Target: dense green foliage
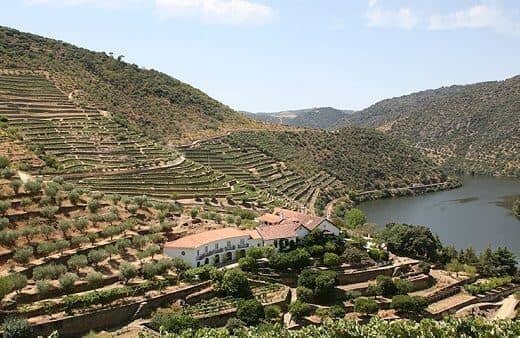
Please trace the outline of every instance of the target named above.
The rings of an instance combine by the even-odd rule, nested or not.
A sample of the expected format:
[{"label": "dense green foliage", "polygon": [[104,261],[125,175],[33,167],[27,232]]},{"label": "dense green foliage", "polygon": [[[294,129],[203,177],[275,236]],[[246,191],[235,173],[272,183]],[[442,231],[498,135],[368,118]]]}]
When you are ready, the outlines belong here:
[{"label": "dense green foliage", "polygon": [[50,72],[53,78],[66,93],[74,92],[76,98],[81,102],[114,113],[113,117],[121,123],[137,127],[151,137],[161,138],[165,141],[184,140],[200,136],[209,136],[229,130],[255,126],[259,124],[211,98],[199,90],[158,71],[145,69],[123,61],[123,56],[115,57],[104,52],[94,52],[59,41],[21,32],[0,26],[0,68],[14,68],[44,70]]},{"label": "dense green foliage", "polygon": [[380,237],[387,243],[389,251],[402,255],[416,257],[420,257],[432,261],[438,260],[439,252],[442,248],[442,245],[437,235],[433,234],[430,229],[424,226],[416,226],[405,224],[392,223],[387,225],[380,235]]},{"label": "dense green foliage", "polygon": [[240,302],[237,308],[237,318],[249,326],[258,324],[262,320],[264,319],[265,315],[264,308],[260,302],[256,299],[243,300],[245,301]]},{"label": "dense green foliage", "polygon": [[157,330],[158,330],[162,327],[163,329],[168,331],[172,333],[178,333],[183,331],[187,329],[195,329],[200,326],[199,322],[191,316],[186,315],[178,313],[164,312],[158,312],[152,316],[151,326]]},{"label": "dense green foliage", "polygon": [[333,132],[310,131],[296,132],[238,132],[227,136],[225,140],[235,146],[245,147],[252,146],[280,160],[285,161],[290,168],[301,173],[315,173],[324,171],[339,179],[349,188],[362,190],[383,189],[408,186],[415,182],[428,183],[435,183],[445,179],[442,173],[435,169],[433,163],[428,160],[417,151],[396,139],[372,130],[353,128],[348,128]]},{"label": "dense green foliage", "polygon": [[[372,338],[387,337],[403,338],[416,337],[424,338],[429,337],[443,338],[460,337],[515,337],[520,335],[520,320],[497,320],[491,321],[478,317],[469,317],[460,319],[448,318],[444,320],[437,321],[430,319],[424,319],[418,323],[406,320],[390,321],[385,321],[378,318],[373,318],[365,325],[352,320],[330,320],[319,326],[310,325],[297,330],[287,330],[278,325],[270,326],[265,325],[236,332],[235,336],[239,338],[269,338],[273,337],[286,338],[303,338],[314,337],[331,338],[342,337],[363,338],[368,337]],[[230,336],[230,332],[226,329],[203,328],[196,331],[187,331],[175,336],[180,338],[226,338]],[[163,338],[173,338],[174,336],[165,334]]]},{"label": "dense green foliage", "polygon": [[518,138],[520,134],[520,75],[503,81],[484,82],[470,85],[445,87],[438,89],[424,91],[381,101],[365,109],[345,118],[346,124],[368,127],[378,128],[406,140],[422,149],[426,153],[436,157],[448,167],[456,166],[467,173],[512,175],[520,178],[520,152]]},{"label": "dense green foliage", "polygon": [[226,271],[223,275],[221,280],[215,283],[215,290],[221,293],[225,296],[229,296],[239,298],[247,298],[252,296],[251,288],[248,280],[246,276],[241,270],[237,269],[231,269]]}]

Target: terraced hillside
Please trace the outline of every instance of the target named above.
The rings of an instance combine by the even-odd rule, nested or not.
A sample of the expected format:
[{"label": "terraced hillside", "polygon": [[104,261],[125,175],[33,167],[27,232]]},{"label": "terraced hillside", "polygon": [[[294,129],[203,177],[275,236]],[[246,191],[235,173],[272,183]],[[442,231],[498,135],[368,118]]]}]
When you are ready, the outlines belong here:
[{"label": "terraced hillside", "polygon": [[317,198],[326,198],[330,200],[335,196],[347,193],[345,186],[334,177],[323,171],[313,173],[309,175],[301,174],[287,168],[285,164],[257,148],[249,146],[234,147],[227,143],[225,139],[198,143],[194,145],[180,148],[188,158],[216,169],[236,179],[247,183],[257,189],[266,189],[272,194],[287,201],[295,201],[292,206],[296,208],[305,208],[309,212],[313,212]]},{"label": "terraced hillside", "polygon": [[349,128],[334,132],[311,131],[295,132],[238,132],[225,137],[223,141],[235,147],[247,149],[252,147],[263,153],[284,162],[288,169],[301,175],[311,176],[324,172],[337,179],[350,190],[366,190],[392,188],[408,186],[414,183],[434,183],[445,180],[444,174],[435,167],[433,163],[417,151],[401,142],[382,133],[366,129]]},{"label": "terraced hillside", "polygon": [[152,138],[159,139],[167,143],[179,143],[221,134],[233,130],[247,128],[262,128],[264,124],[250,119],[215,100],[193,87],[158,71],[145,69],[123,61],[123,57],[115,57],[102,52],[94,52],[59,41],[21,32],[5,27],[0,27],[0,68],[37,69],[49,71],[61,89],[83,105],[93,105],[100,109],[111,112],[114,117],[146,134]]},{"label": "terraced hillside", "polygon": [[44,76],[29,72],[24,75],[16,75],[5,72],[0,77],[0,116],[7,120],[6,135],[17,136],[44,160],[45,164],[35,165],[32,171],[36,174],[59,174],[76,181],[79,186],[109,193],[119,193],[129,195],[147,195],[158,198],[170,198],[174,195],[178,198],[211,197],[219,197],[243,195],[243,192],[233,191],[231,180],[222,174],[190,161],[185,161],[180,154],[164,147],[102,115],[98,110],[91,108],[82,108],[75,105]]},{"label": "terraced hillside", "polygon": [[405,140],[415,146],[432,159],[450,169],[457,169],[469,173],[503,175],[520,177],[520,75],[501,81],[495,81],[459,86],[453,86],[419,92],[381,101],[363,110],[345,117],[344,124],[375,128]]}]

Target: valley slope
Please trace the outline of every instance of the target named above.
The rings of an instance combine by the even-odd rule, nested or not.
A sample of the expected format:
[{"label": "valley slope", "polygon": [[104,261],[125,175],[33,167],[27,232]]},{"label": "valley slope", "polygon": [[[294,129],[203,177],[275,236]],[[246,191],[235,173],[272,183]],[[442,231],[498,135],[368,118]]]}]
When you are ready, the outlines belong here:
[{"label": "valley slope", "polygon": [[149,136],[167,143],[176,143],[190,141],[198,138],[211,137],[236,129],[259,128],[263,124],[250,119],[215,100],[199,90],[189,85],[158,71],[141,68],[136,65],[124,62],[122,56],[112,56],[102,52],[95,52],[66,43],[0,26],[0,68],[42,70],[48,71],[63,92],[70,93],[74,100],[84,105],[90,105],[102,110],[110,111],[115,119],[139,129]]},{"label": "valley slope", "polygon": [[272,113],[252,113],[244,112],[249,117],[258,120],[277,124],[322,129],[336,129],[338,125],[338,122],[354,112],[350,110],[342,110],[330,107],[320,107],[297,110],[291,110]]},{"label": "valley slope", "polygon": [[465,173],[504,175],[520,177],[520,75],[505,80],[479,83],[470,85],[445,87],[433,90],[428,90],[381,101],[365,109],[344,118],[343,124],[375,128],[407,141],[421,150],[438,163],[450,168],[457,168]]}]

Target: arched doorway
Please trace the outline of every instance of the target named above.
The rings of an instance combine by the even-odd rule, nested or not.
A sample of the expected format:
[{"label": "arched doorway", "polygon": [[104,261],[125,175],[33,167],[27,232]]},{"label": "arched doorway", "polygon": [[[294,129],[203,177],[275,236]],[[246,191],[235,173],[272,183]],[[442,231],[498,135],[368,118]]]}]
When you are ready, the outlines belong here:
[{"label": "arched doorway", "polygon": [[209,264],[209,258],[206,258],[204,262],[205,265]]},{"label": "arched doorway", "polygon": [[214,264],[216,265],[220,264],[220,255],[218,254],[216,254],[213,259]]}]

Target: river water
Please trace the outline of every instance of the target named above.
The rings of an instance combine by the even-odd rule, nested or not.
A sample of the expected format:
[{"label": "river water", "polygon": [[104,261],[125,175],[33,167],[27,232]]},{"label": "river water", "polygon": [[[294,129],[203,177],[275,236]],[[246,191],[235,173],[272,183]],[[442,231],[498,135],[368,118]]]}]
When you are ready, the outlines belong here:
[{"label": "river water", "polygon": [[431,228],[434,233],[438,234],[443,244],[452,244],[459,249],[471,246],[478,252],[488,247],[506,246],[515,253],[520,260],[520,221],[511,213],[511,207],[515,198],[520,196],[520,180],[488,177],[465,177],[461,188],[415,196],[386,199],[365,202],[360,204],[359,208],[365,212],[369,221],[382,225],[392,222],[426,225]]}]

